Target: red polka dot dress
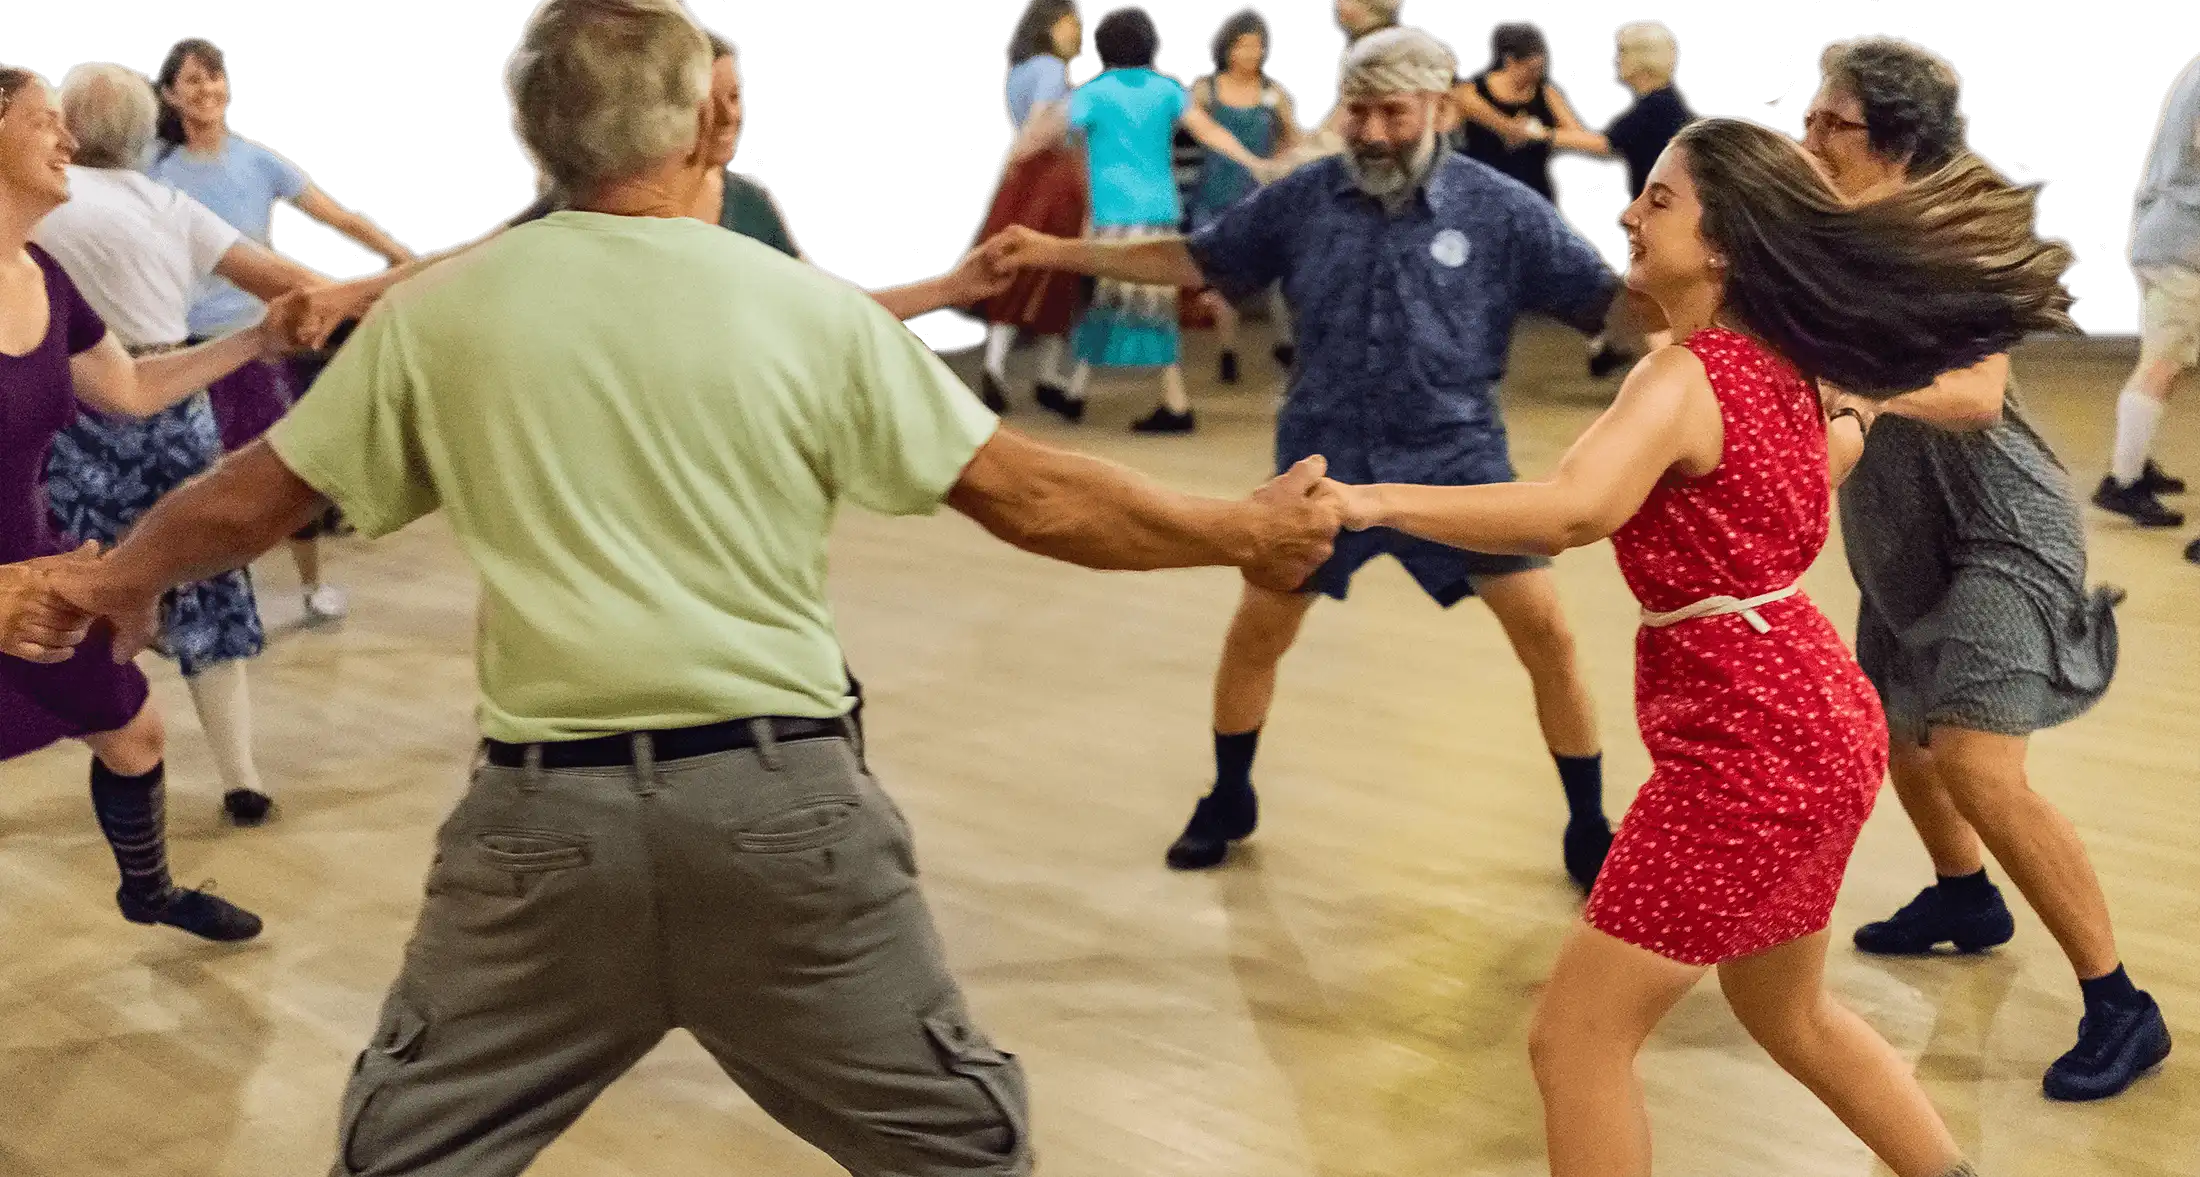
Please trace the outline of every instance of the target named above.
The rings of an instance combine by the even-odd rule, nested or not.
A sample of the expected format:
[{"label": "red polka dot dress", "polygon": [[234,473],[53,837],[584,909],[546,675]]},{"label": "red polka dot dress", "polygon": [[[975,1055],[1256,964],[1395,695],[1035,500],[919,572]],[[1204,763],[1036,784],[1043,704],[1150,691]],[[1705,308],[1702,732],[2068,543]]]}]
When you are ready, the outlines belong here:
[{"label": "red polka dot dress", "polygon": [[[1628,813],[1589,901],[1587,922],[1610,935],[1682,963],[1707,966],[1760,952],[1825,928],[1860,828],[1870,812],[1886,769],[1887,732],[1877,696],[1829,621],[1799,593],[1743,613],[1704,616],[1638,632],[1636,710],[1655,770]],[[1622,573],[1647,613],[1673,613],[1715,596],[1745,601],[1791,588],[1813,562],[1828,538],[1830,502],[1826,431],[1816,393],[1794,368],[1748,337],[1716,328],[1693,335],[1684,345],[1703,363],[1721,407],[1725,440],[1719,467],[1700,479],[1667,478],[1613,539]]]}]

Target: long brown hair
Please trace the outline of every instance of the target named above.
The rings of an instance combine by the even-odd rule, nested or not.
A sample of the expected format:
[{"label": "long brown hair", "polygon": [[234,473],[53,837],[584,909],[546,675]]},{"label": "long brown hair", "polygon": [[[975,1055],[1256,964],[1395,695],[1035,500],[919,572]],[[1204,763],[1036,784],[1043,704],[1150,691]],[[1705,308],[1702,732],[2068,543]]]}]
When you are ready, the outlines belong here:
[{"label": "long brown hair", "polygon": [[183,68],[195,58],[209,71],[220,76],[226,76],[225,58],[221,50],[210,42],[202,39],[193,38],[180,41],[171,48],[156,77],[155,95],[159,102],[159,112],[156,124],[156,137],[164,145],[161,154],[165,155],[186,143],[182,113],[168,100],[167,93],[176,83]]},{"label": "long brown hair", "polygon": [[1888,198],[1860,206],[1845,204],[1796,144],[1771,129],[1732,119],[1709,119],[1692,124],[1676,136],[1703,207],[1701,234],[1727,262],[1725,311],[1808,374],[1860,395],[1888,396],[1929,386],[1937,376],[2007,350],[2028,333],[2077,330],[2067,313],[2072,298],[2060,281],[2074,259],[2064,244],[2040,240],[2035,229],[2037,187],[2013,185],[1967,152]]},{"label": "long brown hair", "polygon": [[1056,51],[1052,36],[1053,29],[1064,17],[1077,15],[1078,9],[1075,0],[1031,0],[1014,28],[1008,48],[1009,63],[1012,68],[1034,57],[1053,55]]}]

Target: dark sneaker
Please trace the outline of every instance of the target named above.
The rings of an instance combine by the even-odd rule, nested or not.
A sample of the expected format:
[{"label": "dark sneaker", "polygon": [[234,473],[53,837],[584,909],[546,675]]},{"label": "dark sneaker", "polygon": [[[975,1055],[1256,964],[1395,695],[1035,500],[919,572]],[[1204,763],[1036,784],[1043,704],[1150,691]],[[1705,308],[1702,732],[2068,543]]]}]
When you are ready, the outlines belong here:
[{"label": "dark sneaker", "polygon": [[2182,526],[2185,521],[2184,515],[2165,506],[2143,482],[2124,487],[2111,476],[2103,479],[2092,499],[2093,505],[2101,509],[2125,516],[2141,527],[2154,528],[2168,528]]},{"label": "dark sneaker", "polygon": [[1145,434],[1189,434],[1196,430],[1196,416],[1190,409],[1180,413],[1172,411],[1165,406],[1159,406],[1148,416],[1133,423],[1130,428],[1133,432]]},{"label": "dark sneaker", "polygon": [[2072,1103],[2112,1098],[2166,1059],[2172,1047],[2169,1031],[2154,998],[2142,991],[2140,1004],[2109,1007],[2098,1016],[2090,1014],[2080,1020],[2078,1044],[2051,1065],[2043,1079],[2043,1093],[2050,1099]]},{"label": "dark sneaker", "polygon": [[1276,344],[1272,351],[1273,357],[1279,365],[1288,368],[1295,366],[1297,351],[1295,344],[1285,342]]},{"label": "dark sneaker", "polygon": [[1600,342],[1589,354],[1587,362],[1588,374],[1594,379],[1602,380],[1631,364],[1635,358],[1622,350]]},{"label": "dark sneaker", "polygon": [[2157,495],[2181,495],[2187,492],[2187,485],[2184,479],[2166,474],[2156,462],[2150,459],[2144,465],[2138,485]]},{"label": "dark sneaker", "polygon": [[2184,558],[2189,562],[2200,565],[2200,539],[2196,539],[2184,549]]},{"label": "dark sneaker", "polygon": [[1563,858],[1567,872],[1584,893],[1592,890],[1613,842],[1614,835],[1607,819],[1600,816],[1594,820],[1570,820],[1563,838]]},{"label": "dark sneaker", "polygon": [[226,815],[233,823],[241,827],[251,827],[263,824],[269,817],[274,807],[273,800],[262,792],[246,789],[234,789],[224,793],[223,808]]},{"label": "dark sneaker", "polygon": [[1240,382],[1239,358],[1234,351],[1226,350],[1220,353],[1218,365],[1218,382],[1227,385],[1234,385]]},{"label": "dark sneaker", "polygon": [[1977,953],[2005,944],[2014,937],[2014,920],[1997,887],[1990,884],[1991,901],[1965,905],[1951,902],[1939,885],[1927,887],[1889,919],[1861,926],[1853,936],[1856,948],[1873,955],[1910,956],[1931,954],[1941,943],[1951,943],[1960,953]]},{"label": "dark sneaker", "polygon": [[1009,405],[1005,390],[1000,381],[989,372],[983,372],[981,379],[981,400],[987,408],[997,414],[1005,412]]},{"label": "dark sneaker", "polygon": [[1224,863],[1231,845],[1250,836],[1258,824],[1258,805],[1256,792],[1249,789],[1220,796],[1214,790],[1200,799],[1186,828],[1167,850],[1165,860],[1170,869],[1182,871],[1210,869]]},{"label": "dark sneaker", "polygon": [[156,900],[146,900],[118,891],[118,904],[125,918],[135,924],[169,926],[210,941],[233,942],[248,940],[260,935],[263,925],[260,918],[213,894],[211,881],[198,889],[171,888],[165,896]]},{"label": "dark sneaker", "polygon": [[1082,421],[1085,411],[1085,402],[1081,399],[1074,399],[1060,386],[1043,382],[1035,385],[1035,402],[1041,407],[1055,413],[1073,425]]}]

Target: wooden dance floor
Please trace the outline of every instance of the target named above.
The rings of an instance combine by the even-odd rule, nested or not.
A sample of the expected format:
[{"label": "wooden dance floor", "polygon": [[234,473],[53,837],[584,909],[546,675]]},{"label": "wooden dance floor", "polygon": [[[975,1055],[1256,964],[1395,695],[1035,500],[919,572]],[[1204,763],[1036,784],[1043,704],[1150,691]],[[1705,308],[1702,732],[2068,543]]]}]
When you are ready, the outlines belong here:
[{"label": "wooden dance floor", "polygon": [[[1289,663],[1258,768],[1266,825],[1236,867],[1213,875],[1172,875],[1159,859],[1209,778],[1208,683],[1237,584],[1231,572],[1096,576],[1009,551],[957,516],[892,522],[851,512],[838,534],[834,585],[850,659],[873,691],[874,763],[914,822],[931,899],[982,1023],[1029,1066],[1042,1171],[1081,1177],[1527,1177],[1545,1170],[1524,1040],[1538,989],[1579,905],[1557,864],[1562,800],[1530,712],[1526,682],[1486,611],[1440,612],[1388,561],[1363,574],[1350,605],[1318,608]],[[269,921],[261,942],[228,950],[125,924],[114,911],[114,870],[88,810],[81,748],[56,749],[0,771],[0,1174],[16,1177],[285,1177],[326,1171],[341,1085],[370,1028],[417,908],[433,830],[460,789],[470,744],[474,588],[446,527],[434,519],[379,544],[338,543],[331,564],[354,598],[354,619],[336,631],[279,633],[254,675],[260,761],[284,809],[267,829],[238,832],[217,822],[217,783],[179,679],[148,658],[173,739],[170,810],[178,879],[211,879]],[[1888,963],[1835,951],[1834,984],[1911,1059],[1982,1172],[2009,1177],[2190,1177],[2200,1160],[2200,573],[2178,557],[2190,534],[2142,533],[2094,513],[2094,576],[2129,588],[2118,683],[2096,711],[2035,741],[2035,781],[2081,827],[2106,886],[2126,960],[2186,1041],[2165,1070],[2105,1106],[2054,1106],[2038,1095],[2041,1070],[2074,1040],[2078,992],[2051,938],[2020,905],[2018,940],[1988,957]],[[1879,1172],[1862,1146],[1751,1043],[1708,984],[1681,1004],[1643,1057],[1663,1174],[1841,1177]],[[727,1173],[804,1177],[839,1171],[760,1114],[688,1039],[675,1037],[611,1092],[534,1170],[546,1177]],[[1097,388],[1092,418],[1075,432],[1021,408],[1015,425],[1122,460],[1182,486],[1238,494],[1267,473],[1276,370],[1257,348],[1240,389],[1195,388],[1204,429],[1191,439],[1135,439],[1123,428],[1153,397],[1146,383]],[[1615,815],[1648,770],[1631,715],[1632,604],[1603,545],[1563,557],[1558,567],[1604,724]],[[2099,343],[2036,349],[2018,364],[2041,424],[2087,490],[2098,476],[2128,352]],[[1545,471],[1610,394],[1582,375],[1580,338],[1540,327],[1526,331],[1506,395],[1519,467]],[[1906,901],[1930,871],[1889,790],[1865,834],[1835,919],[1838,936]],[[1846,629],[1856,599],[1835,541],[1807,587]],[[2163,451],[2172,469],[2200,477],[2200,411],[2173,409]],[[287,559],[260,569],[271,626],[298,615]]]}]

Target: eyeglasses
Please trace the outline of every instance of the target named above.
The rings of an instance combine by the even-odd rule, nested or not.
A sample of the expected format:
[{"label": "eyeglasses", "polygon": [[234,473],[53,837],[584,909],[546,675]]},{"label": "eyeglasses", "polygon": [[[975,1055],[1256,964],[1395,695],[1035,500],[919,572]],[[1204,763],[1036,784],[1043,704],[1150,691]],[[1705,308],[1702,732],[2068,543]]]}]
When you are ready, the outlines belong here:
[{"label": "eyeglasses", "polygon": [[1848,119],[1826,110],[1817,110],[1807,114],[1804,120],[1804,127],[1806,134],[1822,132],[1829,136],[1838,132],[1869,132],[1868,124],[1859,121]]}]

